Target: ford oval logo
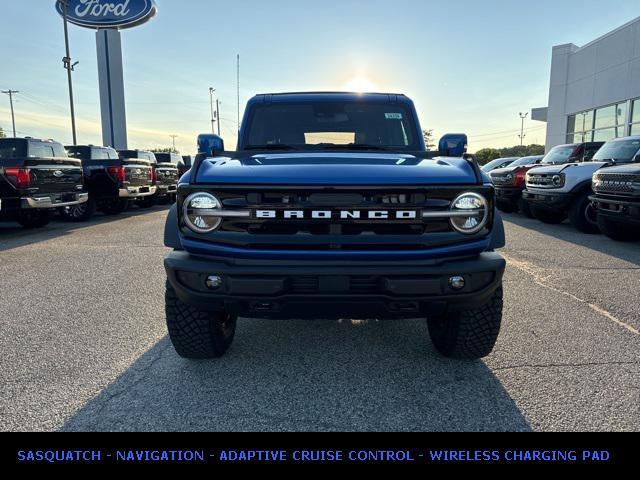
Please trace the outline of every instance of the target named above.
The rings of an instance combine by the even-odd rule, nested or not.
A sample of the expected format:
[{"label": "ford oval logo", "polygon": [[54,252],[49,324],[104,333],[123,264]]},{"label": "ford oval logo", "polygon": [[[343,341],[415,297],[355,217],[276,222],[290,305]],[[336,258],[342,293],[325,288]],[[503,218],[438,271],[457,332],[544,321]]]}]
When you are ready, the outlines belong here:
[{"label": "ford oval logo", "polygon": [[57,0],[56,9],[60,15],[64,15],[64,3],[68,3],[67,12],[67,18],[69,22],[82,27],[98,29],[103,28],[130,28],[144,23],[151,19],[158,12],[154,0],[66,0]]},{"label": "ford oval logo", "polygon": [[53,175],[58,178],[60,178],[64,176],[64,172],[61,171],[61,170],[57,170],[53,172]]}]

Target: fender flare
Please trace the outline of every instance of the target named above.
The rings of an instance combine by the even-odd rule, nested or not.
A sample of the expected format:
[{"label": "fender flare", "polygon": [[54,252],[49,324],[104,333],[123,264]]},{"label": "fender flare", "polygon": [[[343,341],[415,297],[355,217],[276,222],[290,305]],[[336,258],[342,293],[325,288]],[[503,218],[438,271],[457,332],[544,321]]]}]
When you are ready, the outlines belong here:
[{"label": "fender flare", "polygon": [[505,232],[503,220],[498,210],[494,208],[493,225],[491,232],[490,242],[487,250],[493,250],[504,247],[506,245]]},{"label": "fender flare", "polygon": [[165,222],[164,239],[164,246],[178,250],[183,250],[179,235],[178,219],[177,210],[177,203],[171,206],[169,211]]}]

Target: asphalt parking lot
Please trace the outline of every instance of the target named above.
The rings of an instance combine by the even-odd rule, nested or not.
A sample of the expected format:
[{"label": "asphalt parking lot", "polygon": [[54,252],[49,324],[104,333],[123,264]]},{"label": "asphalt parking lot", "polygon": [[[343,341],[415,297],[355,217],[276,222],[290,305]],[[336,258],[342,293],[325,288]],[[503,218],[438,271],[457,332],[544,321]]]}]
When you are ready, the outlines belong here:
[{"label": "asphalt parking lot", "polygon": [[225,358],[213,361],[187,361],[176,356],[165,333],[163,296],[164,282],[162,232],[166,209],[158,207],[150,211],[134,210],[120,217],[98,217],[86,224],[53,223],[39,232],[26,232],[11,224],[0,224],[0,430],[464,430],[639,430],[640,420],[640,244],[618,244],[602,236],[585,236],[565,225],[550,226],[515,215],[505,215],[508,247],[503,250],[509,264],[505,279],[505,307],[503,327],[495,352],[482,361],[464,362],[441,358],[431,346],[424,320],[378,322],[292,321],[241,320],[234,344]]}]

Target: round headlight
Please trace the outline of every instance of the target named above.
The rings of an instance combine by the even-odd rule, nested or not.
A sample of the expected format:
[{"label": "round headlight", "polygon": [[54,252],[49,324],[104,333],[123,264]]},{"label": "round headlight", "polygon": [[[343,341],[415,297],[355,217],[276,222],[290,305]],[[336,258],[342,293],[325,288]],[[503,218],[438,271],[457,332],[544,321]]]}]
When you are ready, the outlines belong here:
[{"label": "round headlight", "polygon": [[506,175],[506,179],[509,181],[512,181],[514,177],[513,178],[513,174],[510,173]]},{"label": "round headlight", "polygon": [[184,219],[187,226],[193,231],[197,233],[208,233],[218,228],[222,220],[220,216],[215,215],[215,210],[221,209],[221,203],[216,197],[208,193],[202,192],[198,192],[188,196],[183,205]]},{"label": "round headlight", "polygon": [[552,183],[553,181],[554,186],[558,186],[558,187],[562,186],[563,182],[562,176],[558,175],[554,175],[552,178]]},{"label": "round headlight", "polygon": [[486,225],[488,217],[488,204],[486,199],[482,195],[471,192],[460,194],[452,203],[451,208],[452,215],[450,219],[451,226],[457,231],[464,234],[473,234],[478,232]]}]

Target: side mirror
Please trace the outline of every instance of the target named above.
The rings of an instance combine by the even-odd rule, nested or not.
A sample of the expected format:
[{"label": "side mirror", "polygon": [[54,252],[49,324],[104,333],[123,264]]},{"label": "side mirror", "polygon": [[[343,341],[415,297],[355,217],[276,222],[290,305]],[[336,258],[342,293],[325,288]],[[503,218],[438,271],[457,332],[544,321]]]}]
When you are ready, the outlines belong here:
[{"label": "side mirror", "polygon": [[212,134],[200,134],[197,139],[198,147],[198,154],[202,154],[214,156],[214,157],[224,151],[224,142],[222,138],[216,135]]},{"label": "side mirror", "polygon": [[634,163],[640,163],[640,153],[636,154],[633,160]]},{"label": "side mirror", "polygon": [[446,134],[439,140],[438,149],[441,155],[455,157],[462,157],[466,153],[468,141],[466,134]]}]

